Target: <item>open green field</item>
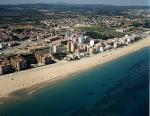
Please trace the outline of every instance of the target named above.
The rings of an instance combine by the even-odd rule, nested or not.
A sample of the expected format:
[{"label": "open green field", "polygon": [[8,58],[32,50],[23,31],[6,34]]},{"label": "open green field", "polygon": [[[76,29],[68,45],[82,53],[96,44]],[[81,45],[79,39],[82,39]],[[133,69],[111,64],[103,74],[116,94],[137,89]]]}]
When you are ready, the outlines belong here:
[{"label": "open green field", "polygon": [[89,27],[80,27],[76,28],[77,30],[90,32],[94,32],[95,33],[97,37],[95,38],[100,37],[103,39],[104,38],[105,39],[106,38],[110,39],[108,38],[112,39],[110,38],[119,38],[124,36],[125,34],[120,32],[116,32],[115,29],[111,28],[109,28],[101,26],[93,26]]}]

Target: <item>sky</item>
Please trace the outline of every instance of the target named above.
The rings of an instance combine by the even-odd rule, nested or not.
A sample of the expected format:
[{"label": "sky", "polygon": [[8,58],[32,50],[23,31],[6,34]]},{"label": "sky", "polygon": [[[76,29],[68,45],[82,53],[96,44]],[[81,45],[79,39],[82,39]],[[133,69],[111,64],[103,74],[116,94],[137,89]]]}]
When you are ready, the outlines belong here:
[{"label": "sky", "polygon": [[141,5],[139,6],[143,5],[150,6],[150,0],[0,0],[0,4],[22,4],[26,3],[24,4],[29,3],[54,3],[61,2],[70,3],[74,3],[79,4],[77,3],[84,4],[102,4],[117,5]]}]

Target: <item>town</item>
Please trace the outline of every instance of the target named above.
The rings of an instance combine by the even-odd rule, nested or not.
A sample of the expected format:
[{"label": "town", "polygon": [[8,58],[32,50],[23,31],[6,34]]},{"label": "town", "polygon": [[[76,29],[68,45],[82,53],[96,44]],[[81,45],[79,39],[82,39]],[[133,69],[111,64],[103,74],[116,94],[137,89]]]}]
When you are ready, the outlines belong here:
[{"label": "town", "polygon": [[[123,47],[127,46],[136,42],[150,35],[149,29],[150,25],[149,18],[150,18],[148,9],[127,9],[120,12],[123,14],[110,15],[110,11],[108,14],[97,14],[97,12],[92,13],[88,17],[88,11],[85,13],[74,13],[71,15],[69,15],[69,12],[54,12],[43,9],[39,10],[38,9],[38,13],[46,18],[39,20],[37,25],[34,21],[29,20],[29,22],[23,23],[18,23],[14,22],[9,24],[10,23],[0,23],[0,75],[2,75],[24,70],[40,67],[46,65],[48,65],[59,62],[62,60],[66,60],[69,62],[75,60],[79,60],[84,57],[89,57],[95,54],[101,53],[106,51]],[[53,18],[47,18],[51,16]]]}]

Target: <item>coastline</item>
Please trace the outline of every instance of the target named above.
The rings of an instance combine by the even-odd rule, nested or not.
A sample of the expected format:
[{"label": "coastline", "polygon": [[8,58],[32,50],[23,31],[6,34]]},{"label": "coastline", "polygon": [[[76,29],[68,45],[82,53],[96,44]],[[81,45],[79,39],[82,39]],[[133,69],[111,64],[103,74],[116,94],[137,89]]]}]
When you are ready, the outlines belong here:
[{"label": "coastline", "polygon": [[[77,72],[86,70],[101,64],[114,60],[120,57],[139,50],[145,47],[146,47],[150,46],[150,37],[147,38],[142,40],[141,40],[133,44],[126,47],[115,49],[117,50],[112,50],[97,54],[87,58],[84,58],[80,60],[71,62],[64,61],[58,62],[60,63],[45,66],[33,69],[27,70],[24,71],[11,74],[0,76],[0,98],[7,98],[12,93],[19,90],[32,87],[37,85],[41,85],[45,83],[47,84],[56,80],[64,79],[65,77],[69,75]],[[13,81],[12,79],[13,77]]]}]

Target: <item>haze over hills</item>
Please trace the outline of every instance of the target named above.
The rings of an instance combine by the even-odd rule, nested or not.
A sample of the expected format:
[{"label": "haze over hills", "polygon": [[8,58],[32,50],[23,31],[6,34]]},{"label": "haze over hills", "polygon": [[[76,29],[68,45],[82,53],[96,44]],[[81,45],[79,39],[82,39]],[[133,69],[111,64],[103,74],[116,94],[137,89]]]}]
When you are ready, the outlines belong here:
[{"label": "haze over hills", "polygon": [[100,10],[100,9],[104,10],[117,9],[131,9],[129,8],[133,9],[131,8],[137,9],[141,9],[146,8],[150,9],[150,6],[135,6],[137,5],[133,6],[119,6],[113,5],[97,4],[77,4],[69,3],[59,2],[59,3],[43,4],[45,3],[29,4],[19,4],[9,5],[11,4],[4,5],[0,5],[0,8],[11,9],[19,8],[28,9],[51,9],[55,10],[53,9],[62,10],[75,10],[73,9],[79,10],[78,8],[84,9],[87,10],[91,10],[95,9]]},{"label": "haze over hills", "polygon": [[[22,19],[23,21],[27,18],[26,17],[30,16],[30,21],[31,19],[34,20],[42,20],[43,16],[39,11],[45,10],[49,12],[61,13],[65,12],[70,16],[74,14],[81,14],[88,15],[90,12],[90,15],[94,14],[95,15],[124,15],[123,12],[128,10],[129,9],[150,9],[150,6],[116,6],[112,5],[96,4],[73,4],[69,3],[59,2],[60,3],[43,4],[44,3],[31,4],[27,4],[9,5],[0,5],[0,18],[4,20],[0,22],[2,23],[6,22],[5,23],[9,22],[10,23],[13,19],[16,23],[16,20],[20,22]],[[12,18],[10,22],[10,17]],[[28,18],[27,20],[29,20]],[[39,18],[40,16],[40,19]]]},{"label": "haze over hills", "polygon": [[24,3],[18,4],[20,3],[12,4],[8,4],[10,3],[4,4],[0,4],[0,6],[16,6],[20,5],[18,6],[22,5],[20,6],[25,5],[70,5],[77,6],[75,5],[84,6],[88,5],[103,6],[117,6],[115,7],[119,6],[117,7],[122,6],[131,7],[135,6],[138,7],[136,6],[140,7],[144,7],[142,6],[149,7],[150,7],[150,5],[149,4],[143,5],[134,5],[136,4],[132,5],[128,5],[124,4],[120,5],[114,4],[106,4],[92,3],[76,3],[62,2],[47,3],[38,2],[40,3]]},{"label": "haze over hills", "polygon": [[144,6],[150,6],[150,4],[148,0],[85,0],[87,1],[83,0],[23,0],[25,1],[21,0],[0,0],[0,4],[26,4],[31,3],[29,4],[42,3],[48,4],[50,3],[59,4],[57,3],[64,4],[101,4],[112,5],[116,5],[120,6],[122,5],[131,6],[135,5]]}]

